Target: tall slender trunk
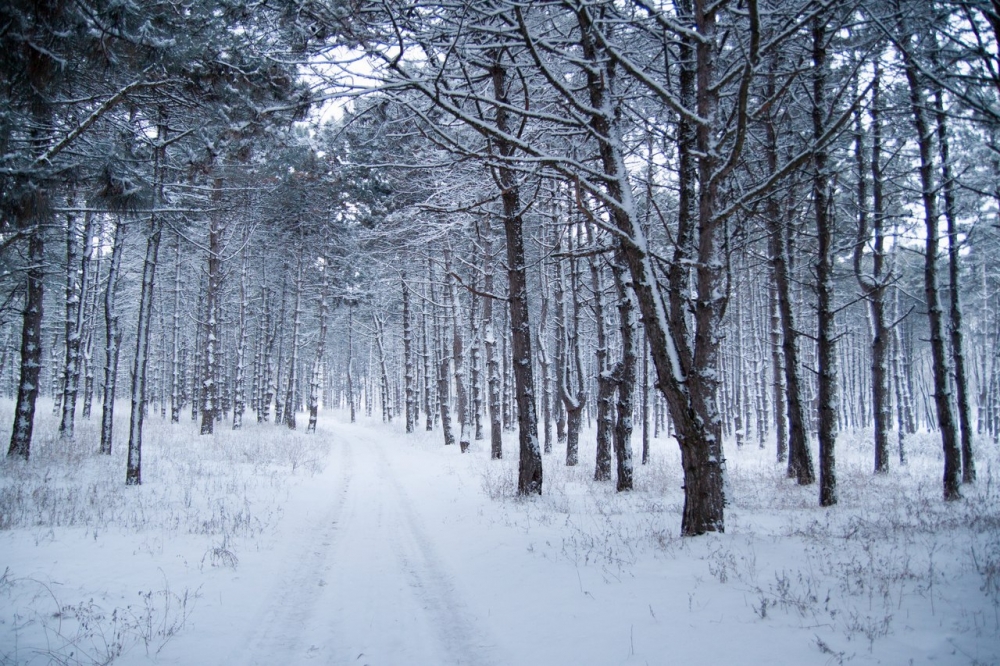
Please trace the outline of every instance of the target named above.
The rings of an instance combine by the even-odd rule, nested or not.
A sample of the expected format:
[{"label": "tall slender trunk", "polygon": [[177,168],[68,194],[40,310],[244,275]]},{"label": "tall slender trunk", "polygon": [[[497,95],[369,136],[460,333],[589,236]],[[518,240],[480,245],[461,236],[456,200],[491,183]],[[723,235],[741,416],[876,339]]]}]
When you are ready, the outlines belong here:
[{"label": "tall slender trunk", "polygon": [[402,302],[402,314],[404,357],[405,405],[405,430],[408,434],[415,430],[416,415],[415,368],[413,344],[413,329],[411,317],[410,289],[407,283],[405,269],[401,272]]},{"label": "tall slender trunk", "polygon": [[776,457],[778,463],[786,462],[788,454],[787,423],[786,419],[787,415],[785,401],[786,391],[785,387],[784,362],[782,354],[782,340],[781,317],[778,301],[777,290],[772,279],[769,289],[770,335],[773,391],[773,416],[775,424],[776,440]]},{"label": "tall slender trunk", "polygon": [[247,318],[248,300],[249,263],[250,257],[247,249],[249,238],[244,234],[244,247],[241,260],[239,294],[240,301],[238,315],[238,326],[236,343],[235,366],[235,373],[233,385],[233,414],[232,429],[237,430],[241,428],[245,409],[246,396],[245,385],[245,366],[246,350],[249,334]]},{"label": "tall slender trunk", "polygon": [[554,363],[556,378],[556,389],[558,396],[555,400],[557,413],[556,418],[556,438],[558,443],[567,443],[567,417],[564,402],[562,398],[564,392],[568,390],[566,386],[566,375],[568,362],[567,355],[567,335],[564,279],[562,261],[557,256],[552,263],[553,279],[553,296],[555,303],[555,356]]},{"label": "tall slender trunk", "polygon": [[633,466],[631,442],[633,427],[634,399],[637,369],[636,347],[637,329],[635,297],[630,274],[626,269],[620,247],[612,264],[612,269],[618,297],[619,325],[621,340],[621,359],[615,367],[614,374],[618,390],[617,415],[614,434],[614,446],[616,462],[617,479],[616,490],[620,492],[633,489]]},{"label": "tall slender trunk", "polygon": [[[101,270],[101,252],[96,253],[95,266],[91,272],[93,276],[92,281],[87,291],[89,295],[84,317],[84,327],[85,333],[82,348],[82,356],[84,364],[84,401],[81,415],[85,419],[90,420],[92,413],[94,386],[93,348],[96,328],[96,315],[100,294]],[[92,244],[94,237],[87,241],[86,252],[93,252]],[[95,230],[100,237],[100,227]]]},{"label": "tall slender trunk", "polygon": [[[532,363],[531,334],[527,293],[527,278],[523,223],[518,177],[507,161],[514,157],[515,147],[503,139],[497,142],[497,151],[502,159],[497,168],[498,182],[501,192],[504,228],[507,248],[508,294],[513,371],[516,388],[519,450],[518,495],[541,494],[543,480],[542,459],[537,433],[537,422]],[[491,69],[492,91],[496,101],[495,114],[496,128],[504,135],[508,134],[509,75],[498,54]]]},{"label": "tall slender trunk", "polygon": [[836,367],[834,289],[833,281],[834,255],[833,239],[835,223],[829,182],[827,149],[821,142],[825,131],[826,101],[826,40],[825,17],[813,18],[812,33],[813,84],[812,97],[812,115],[814,150],[813,157],[814,166],[813,189],[814,209],[818,246],[818,257],[816,269],[817,289],[817,335],[819,422],[818,434],[820,463],[820,506],[831,506],[837,503],[835,461],[835,448],[837,433],[837,371]]},{"label": "tall slender trunk", "polygon": [[[74,434],[75,416],[79,387],[81,364],[80,354],[83,331],[84,302],[87,297],[86,289],[89,285],[89,266],[90,262],[89,241],[93,233],[93,217],[91,213],[86,213],[84,227],[81,231],[75,214],[70,212],[67,216],[66,250],[65,357],[65,377],[59,433],[61,438],[72,439]],[[71,194],[68,202],[71,207],[76,199]]]},{"label": "tall slender trunk", "polygon": [[[487,296],[483,300],[482,322],[484,343],[486,355],[488,413],[490,422],[490,443],[491,459],[502,459],[502,417],[500,363],[498,359],[493,297]],[[493,238],[489,215],[483,222],[483,231],[482,231],[484,290],[486,294],[493,295],[495,286],[493,248]]]},{"label": "tall slender trunk", "polygon": [[20,371],[11,440],[8,451],[8,458],[17,457],[28,460],[33,431],[35,408],[38,392],[43,348],[41,326],[43,314],[44,288],[44,233],[40,224],[28,222],[35,225],[28,233],[28,261],[20,346]]},{"label": "tall slender trunk", "polygon": [[[578,259],[573,256],[574,250],[572,231],[567,237],[567,252],[570,256],[570,292],[572,296],[572,315],[567,325],[566,345],[567,349],[561,396],[567,416],[567,433],[566,466],[574,466],[578,464],[579,454],[579,435],[582,425],[583,410],[586,403],[585,385],[579,339],[581,307],[581,290]],[[576,394],[571,392],[571,373],[576,379]]]},{"label": "tall slender trunk", "polygon": [[283,410],[284,424],[291,430],[296,430],[296,414],[298,403],[296,396],[299,367],[299,348],[302,319],[303,265],[303,256],[304,250],[300,245],[296,253],[296,265],[294,306],[292,332],[290,347],[288,375],[288,382],[284,398],[284,406]]},{"label": "tall slender trunk", "polygon": [[[597,256],[590,256],[589,261],[591,276],[591,288],[593,292],[593,310],[595,321],[596,346],[597,398],[597,426],[595,471],[594,480],[604,481],[611,479],[611,463],[614,433],[614,422],[612,404],[616,387],[616,377],[612,369],[608,367],[608,344],[605,319],[602,277]],[[593,231],[588,223],[587,233],[589,244],[594,245]]]},{"label": "tall slender trunk", "polygon": [[[437,370],[437,397],[444,442],[446,446],[454,445],[455,441],[451,426],[451,417],[449,387],[450,371],[450,359],[446,337],[446,316],[435,315],[434,334],[438,357]],[[428,258],[427,267],[428,283],[430,294],[430,300],[433,304],[437,302],[434,284],[435,279],[432,260]]]},{"label": "tall slender trunk", "polygon": [[466,363],[464,349],[463,328],[461,324],[462,312],[461,303],[457,289],[457,281],[453,272],[450,249],[445,249],[446,287],[446,300],[451,311],[452,325],[452,351],[453,367],[456,397],[456,414],[459,424],[459,442],[461,452],[466,452],[470,445],[469,424],[468,393],[466,385]]},{"label": "tall slender trunk", "polygon": [[136,335],[136,353],[134,358],[132,378],[130,427],[128,449],[126,477],[126,485],[141,485],[141,457],[142,435],[147,378],[146,374],[149,351],[149,342],[152,319],[152,304],[155,281],[155,272],[163,224],[162,220],[154,214],[151,224],[144,263]]},{"label": "tall slender trunk", "polygon": [[885,274],[883,178],[881,160],[882,138],[881,77],[879,62],[876,57],[873,74],[870,133],[872,137],[872,227],[871,231],[872,257],[872,270],[870,275],[863,275],[862,263],[865,246],[869,238],[867,219],[867,169],[863,139],[865,134],[860,109],[855,110],[855,155],[858,168],[858,232],[854,252],[854,270],[869,307],[869,319],[871,326],[871,371],[875,450],[874,469],[876,473],[886,473],[889,469],[889,436],[891,405],[888,375],[888,350],[890,335],[886,322],[885,307],[885,288],[888,281]]},{"label": "tall slender trunk", "polygon": [[318,314],[318,336],[310,381],[310,390],[308,402],[309,418],[306,432],[315,432],[317,424],[323,365],[327,332],[328,298],[330,261],[324,256],[322,264]]},{"label": "tall slender trunk", "polygon": [[911,109],[919,147],[921,191],[925,224],[925,237],[924,294],[928,312],[930,341],[931,345],[934,399],[944,454],[943,495],[945,500],[955,500],[961,497],[960,489],[961,455],[949,388],[949,372],[944,335],[944,324],[938,282],[937,265],[939,233],[932,144],[933,135],[925,116],[926,103],[923,86],[917,67],[911,54],[903,52],[904,67],[909,87]]},{"label": "tall slender trunk", "polygon": [[[220,333],[219,310],[222,275],[222,221],[220,212],[210,216],[205,302],[206,308],[206,318],[202,325],[204,345],[201,385],[201,419],[200,434],[213,434],[215,422],[219,408],[219,366],[220,356],[219,337]],[[215,177],[212,199],[218,203],[221,199],[222,177]]]},{"label": "tall slender trunk", "polygon": [[649,348],[644,334],[643,339],[643,370],[642,393],[642,440],[641,465],[647,465],[649,461],[650,449],[650,397],[649,374]]},{"label": "tall slender trunk", "polygon": [[[145,408],[150,331],[152,320],[155,274],[164,220],[155,213],[151,217],[143,268],[136,334],[136,351],[133,361],[131,388],[130,421],[126,473],[126,485],[141,485],[141,462],[143,427]],[[157,143],[153,158],[154,205],[163,201],[165,143],[167,136],[167,123],[165,111],[160,107]]]},{"label": "tall slender trunk", "polygon": [[112,451],[113,421],[119,357],[122,335],[116,303],[121,261],[127,226],[119,222],[115,227],[110,264],[104,298],[105,332],[106,345],[105,350],[104,383],[102,403],[102,417],[100,450],[102,454],[110,455]]},{"label": "tall slender trunk", "polygon": [[548,271],[544,262],[539,262],[539,268],[541,288],[541,300],[538,330],[538,354],[540,370],[542,375],[542,411],[543,433],[543,451],[546,455],[552,452],[552,410],[553,394],[551,370],[552,362],[549,356],[547,341],[548,335],[549,287]]},{"label": "tall slender trunk", "polygon": [[180,324],[181,310],[181,237],[178,233],[175,243],[173,304],[171,340],[172,344],[171,367],[171,423],[179,423],[182,406],[181,394],[183,390],[180,379],[181,367],[181,328]]},{"label": "tall slender trunk", "polygon": [[[806,436],[805,418],[799,373],[798,338],[792,301],[789,255],[782,216],[776,195],[771,193],[766,204],[766,215],[768,226],[770,257],[781,327],[781,354],[783,358],[787,413],[788,459],[787,473],[789,477],[795,477],[800,485],[809,485],[815,481],[815,474]],[[777,172],[778,140],[774,118],[768,113],[765,123],[767,137],[766,156],[770,174]],[[768,90],[773,94],[774,88],[774,62],[768,76]],[[778,460],[782,460],[781,453],[782,445],[779,444]]]},{"label": "tall slender trunk", "polygon": [[[481,301],[485,300],[472,293],[470,297],[469,314],[470,312],[469,323],[470,347],[469,352],[470,377],[471,405],[470,414],[474,427],[474,440],[481,441],[484,437],[482,420],[483,402],[483,394],[481,364],[481,325],[479,321],[480,315]],[[474,273],[473,286],[473,293],[477,290],[478,277]]]},{"label": "tall slender trunk", "polygon": [[348,330],[347,376],[347,390],[350,409],[350,415],[351,423],[356,423],[356,415],[354,389],[353,368],[353,312],[354,302],[348,302],[349,313]]},{"label": "tall slender trunk", "polygon": [[421,299],[421,322],[423,377],[424,383],[423,392],[425,419],[425,431],[433,431],[435,421],[434,410],[434,380],[433,347],[430,328],[428,322],[429,316],[428,309],[427,286],[423,290],[424,298]]},{"label": "tall slender trunk", "polygon": [[963,483],[972,483],[977,479],[972,445],[972,424],[967,373],[965,361],[960,290],[959,246],[955,205],[954,181],[951,170],[946,114],[944,107],[942,89],[935,87],[935,117],[942,176],[942,192],[948,239],[949,313],[950,345],[954,367],[961,454],[962,478]]}]

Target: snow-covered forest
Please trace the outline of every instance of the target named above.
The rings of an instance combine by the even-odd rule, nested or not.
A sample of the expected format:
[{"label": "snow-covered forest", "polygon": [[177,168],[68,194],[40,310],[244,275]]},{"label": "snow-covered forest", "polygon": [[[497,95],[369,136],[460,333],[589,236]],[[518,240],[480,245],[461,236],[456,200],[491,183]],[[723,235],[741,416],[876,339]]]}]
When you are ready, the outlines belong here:
[{"label": "snow-covered forest", "polygon": [[1000,249],[1000,5],[986,0],[638,0],[375,2],[339,0],[9,0],[0,5],[0,423],[10,435],[0,492],[0,663],[597,663],[1000,663],[1000,267],[988,258]]}]

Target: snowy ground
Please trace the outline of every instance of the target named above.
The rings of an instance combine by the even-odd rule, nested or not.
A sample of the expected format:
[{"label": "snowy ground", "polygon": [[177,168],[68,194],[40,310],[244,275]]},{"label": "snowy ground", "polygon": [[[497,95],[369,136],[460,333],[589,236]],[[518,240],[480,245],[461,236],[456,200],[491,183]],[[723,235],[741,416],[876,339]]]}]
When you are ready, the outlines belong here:
[{"label": "snowy ground", "polygon": [[[441,445],[439,433],[402,434],[400,426],[366,420],[351,426],[340,413],[323,413],[316,436],[251,422],[237,436],[224,427],[215,437],[199,437],[192,422],[170,427],[149,418],[142,488],[125,489],[122,446],[110,460],[94,455],[97,423],[82,423],[75,444],[58,442],[50,405],[42,405],[31,463],[0,462],[0,663],[63,664],[484,664],[1000,664],[1000,457],[993,445],[979,448],[979,481],[958,504],[940,502],[941,456],[933,436],[912,439],[911,465],[884,478],[871,477],[867,439],[840,438],[840,506],[825,511],[816,507],[816,488],[797,488],[773,462],[772,450],[728,450],[730,482],[726,535],[678,539],[681,500],[678,454],[672,440],[654,440],[652,464],[637,469],[637,491],[623,495],[592,481],[592,441],[580,467],[565,468],[558,453],[545,458],[545,495],[524,502],[513,498],[516,460],[491,462],[484,442],[465,455]],[[0,431],[10,422],[11,404],[0,403]],[[513,434],[504,443],[514,454]]]}]

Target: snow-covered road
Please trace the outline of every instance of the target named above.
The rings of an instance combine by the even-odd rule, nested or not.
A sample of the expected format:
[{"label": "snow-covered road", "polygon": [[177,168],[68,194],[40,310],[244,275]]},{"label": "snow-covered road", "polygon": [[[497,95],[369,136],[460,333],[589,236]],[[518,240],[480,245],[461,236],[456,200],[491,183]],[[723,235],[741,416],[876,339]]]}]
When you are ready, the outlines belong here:
[{"label": "snow-covered road", "polygon": [[[440,431],[403,434],[400,424],[345,423],[346,415],[336,411],[312,435],[260,423],[204,440],[192,429],[166,427],[154,433],[150,473],[141,490],[118,487],[120,461],[86,458],[82,476],[104,479],[106,526],[88,501],[75,513],[37,513],[19,529],[0,531],[0,583],[0,663],[91,663],[71,656],[86,647],[99,664],[121,638],[126,650],[114,664],[173,666],[340,664],[381,666],[440,665],[578,666],[766,663],[793,666],[838,663],[1000,663],[996,606],[969,556],[992,557],[995,548],[995,494],[961,504],[942,505],[931,488],[939,473],[932,441],[916,450],[910,467],[888,478],[871,478],[867,447],[858,442],[844,459],[844,503],[834,511],[817,509],[813,491],[790,484],[767,452],[748,447],[733,453],[733,498],[727,534],[679,540],[680,482],[676,445],[657,441],[652,463],[637,470],[637,489],[625,495],[592,480],[592,466],[565,467],[559,454],[546,457],[545,495],[515,500],[516,459],[490,460],[486,443],[475,442],[467,455],[441,445]],[[79,483],[75,465],[49,480],[48,466],[37,464],[23,483],[23,497],[51,497],[54,488]],[[894,534],[917,509],[935,530]],[[54,519],[88,521],[88,527],[33,527]],[[102,492],[95,486],[60,503],[65,512],[81,504],[69,500]],[[69,621],[82,611],[89,626]],[[590,443],[580,459],[593,460]]]},{"label": "snow-covered road", "polygon": [[223,657],[223,664],[289,664],[311,662],[330,664],[492,664],[491,647],[481,628],[473,627],[464,603],[457,594],[423,524],[419,505],[414,504],[398,480],[399,471],[385,450],[386,442],[367,430],[351,429],[351,436],[336,442],[320,493],[311,496],[316,505],[294,529],[294,547],[285,549],[287,556],[273,559],[260,588],[259,609],[232,653]]}]

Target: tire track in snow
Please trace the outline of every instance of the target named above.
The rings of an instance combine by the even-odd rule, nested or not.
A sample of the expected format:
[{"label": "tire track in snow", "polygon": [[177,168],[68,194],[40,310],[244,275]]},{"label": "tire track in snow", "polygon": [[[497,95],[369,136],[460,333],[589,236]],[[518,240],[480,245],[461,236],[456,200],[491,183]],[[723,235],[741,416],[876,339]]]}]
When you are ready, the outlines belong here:
[{"label": "tire track in snow", "polygon": [[385,489],[391,494],[400,512],[400,529],[394,532],[394,549],[400,564],[425,611],[432,619],[440,640],[449,658],[445,663],[474,666],[487,666],[496,663],[489,655],[495,648],[484,625],[477,627],[470,621],[470,613],[456,591],[443,563],[434,550],[411,500],[401,485],[381,443],[375,447],[379,460],[379,468]]},{"label": "tire track in snow", "polygon": [[336,541],[342,512],[353,479],[353,455],[351,442],[341,439],[333,446],[340,451],[340,456],[328,464],[339,466],[336,484],[331,493],[332,499],[319,518],[308,522],[291,535],[299,543],[286,546],[286,552],[292,554],[292,559],[277,576],[273,585],[263,588],[266,594],[264,607],[252,624],[236,654],[224,660],[223,664],[245,664],[267,666],[279,663],[294,664],[309,648],[303,649],[302,633],[324,592],[325,580],[331,545]]}]

